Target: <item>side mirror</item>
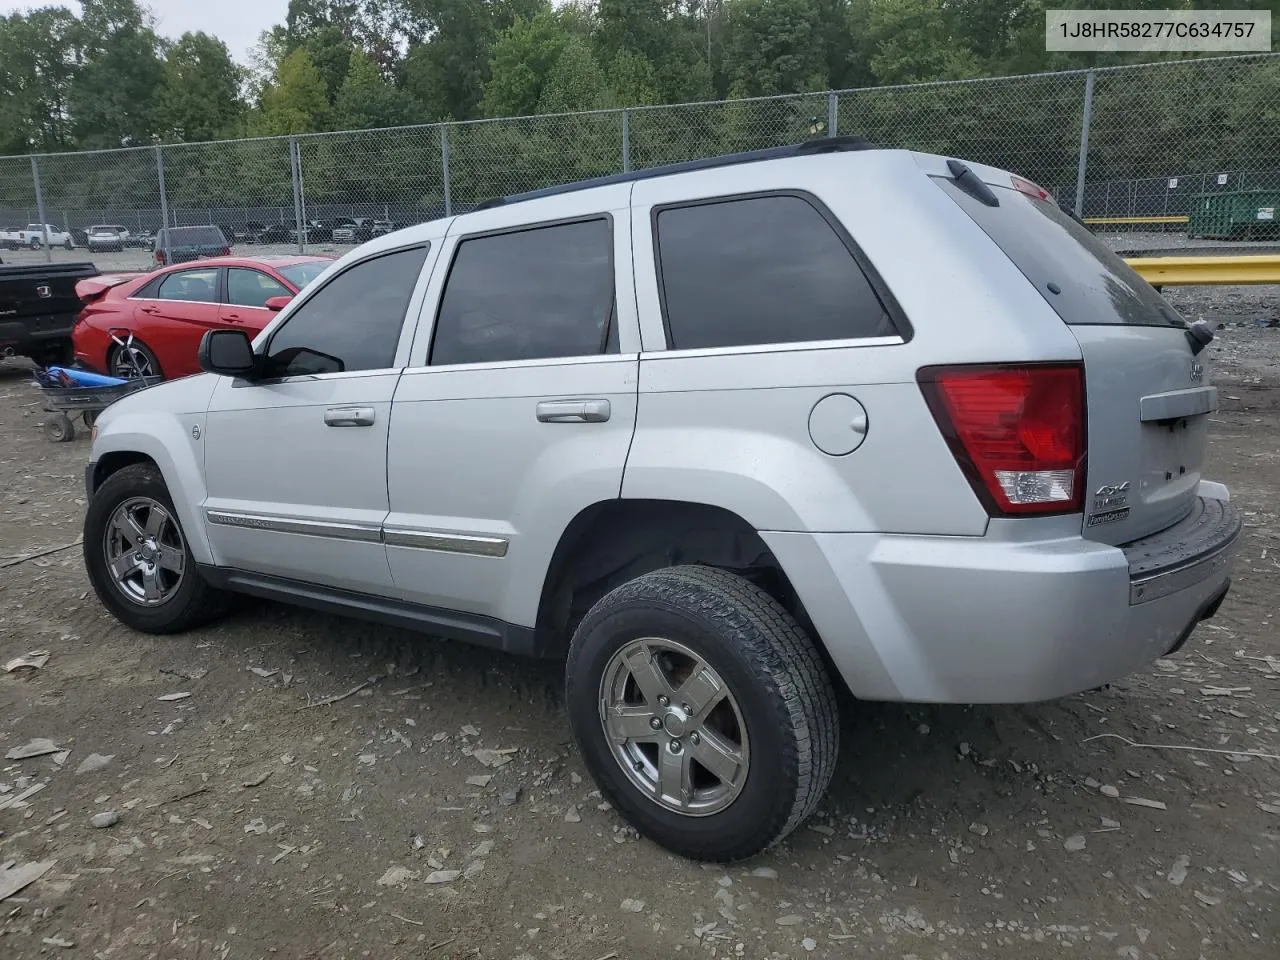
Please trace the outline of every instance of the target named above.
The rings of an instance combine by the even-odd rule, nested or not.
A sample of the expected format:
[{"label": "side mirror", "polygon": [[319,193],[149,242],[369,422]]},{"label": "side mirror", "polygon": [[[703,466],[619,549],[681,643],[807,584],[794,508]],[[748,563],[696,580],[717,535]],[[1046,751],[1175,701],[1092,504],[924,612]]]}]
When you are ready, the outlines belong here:
[{"label": "side mirror", "polygon": [[264,306],[269,310],[273,312],[278,312],[291,302],[292,297],[288,296],[276,296],[270,298],[265,301]]},{"label": "side mirror", "polygon": [[251,340],[243,330],[209,330],[202,336],[198,352],[198,363],[202,370],[224,376],[239,377],[250,377],[257,371],[257,359],[253,351]]}]

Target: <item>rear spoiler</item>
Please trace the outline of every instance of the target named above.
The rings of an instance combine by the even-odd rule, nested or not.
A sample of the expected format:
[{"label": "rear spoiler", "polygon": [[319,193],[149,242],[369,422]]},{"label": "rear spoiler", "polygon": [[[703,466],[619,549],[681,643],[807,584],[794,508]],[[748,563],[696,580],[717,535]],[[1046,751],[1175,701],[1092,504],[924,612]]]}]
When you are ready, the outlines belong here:
[{"label": "rear spoiler", "polygon": [[80,300],[87,304],[105,295],[110,289],[132,280],[143,274],[139,272],[99,275],[79,281],[75,286],[75,293]]}]

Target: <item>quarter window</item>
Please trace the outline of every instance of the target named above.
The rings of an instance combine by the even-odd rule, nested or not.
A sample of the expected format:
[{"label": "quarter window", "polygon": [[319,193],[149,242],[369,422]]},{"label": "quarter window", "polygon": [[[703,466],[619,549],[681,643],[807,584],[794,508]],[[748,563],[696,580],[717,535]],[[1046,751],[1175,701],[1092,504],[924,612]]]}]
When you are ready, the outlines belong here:
[{"label": "quarter window", "polygon": [[459,244],[441,301],[430,359],[432,365],[496,362],[593,355],[617,350],[613,331],[614,281],[611,220],[601,218],[466,239]]},{"label": "quarter window", "polygon": [[263,308],[268,299],[281,296],[292,296],[292,292],[277,280],[257,270],[241,268],[228,268],[227,304]]},{"label": "quarter window", "polygon": [[812,204],[798,196],[772,195],[661,209],[656,218],[657,245],[669,345],[672,350],[889,336],[898,332],[856,260],[836,230]]},{"label": "quarter window", "polygon": [[428,252],[425,246],[391,253],[357,263],[328,282],[304,302],[271,337],[265,367],[266,376],[273,377],[391,368],[408,304]]},{"label": "quarter window", "polygon": [[161,282],[155,294],[155,299],[195,302],[217,302],[218,269],[209,269],[177,271],[166,276]]}]

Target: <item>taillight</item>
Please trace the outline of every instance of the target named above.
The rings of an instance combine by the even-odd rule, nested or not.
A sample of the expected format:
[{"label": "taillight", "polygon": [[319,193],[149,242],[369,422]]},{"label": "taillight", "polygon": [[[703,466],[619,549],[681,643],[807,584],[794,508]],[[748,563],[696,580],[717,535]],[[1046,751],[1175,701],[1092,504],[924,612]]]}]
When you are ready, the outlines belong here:
[{"label": "taillight", "polygon": [[220,253],[220,256],[231,256],[231,249],[228,247],[223,247]]},{"label": "taillight", "polygon": [[154,256],[156,263],[160,265],[165,265],[166,257],[163,251],[157,249]]},{"label": "taillight", "polygon": [[992,516],[1007,516],[1079,512],[1083,505],[1086,445],[1086,420],[1083,372],[1081,364],[1046,364],[934,367],[922,369],[917,376],[933,415],[980,500]]},{"label": "taillight", "polygon": [[1012,185],[1014,189],[1035,199],[1041,200],[1049,202],[1054,202],[1053,196],[1046,190],[1035,183],[1020,177],[1012,176]]}]

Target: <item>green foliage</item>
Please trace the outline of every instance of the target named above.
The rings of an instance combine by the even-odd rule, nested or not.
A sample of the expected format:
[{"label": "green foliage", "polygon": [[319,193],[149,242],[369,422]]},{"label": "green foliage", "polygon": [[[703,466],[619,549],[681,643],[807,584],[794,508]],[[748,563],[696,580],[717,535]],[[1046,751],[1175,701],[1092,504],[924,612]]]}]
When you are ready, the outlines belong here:
[{"label": "green foliage", "polygon": [[157,103],[157,124],[164,139],[191,142],[235,136],[242,116],[243,105],[238,96],[242,72],[233,62],[224,43],[204,33],[186,33],[168,52],[164,66],[164,82]]},{"label": "green foliage", "polygon": [[277,71],[274,82],[263,91],[259,110],[255,120],[255,132],[260,135],[279,135],[310,132],[326,129],[330,111],[325,81],[305,48],[301,46],[284,58]]},{"label": "green foliage", "polygon": [[734,68],[732,76],[735,91],[746,96],[764,96],[828,88],[828,74],[818,6],[815,0],[738,0],[732,6],[733,30],[730,52]]},{"label": "green foliage", "polygon": [[79,23],[68,9],[51,7],[0,18],[0,154],[21,153],[30,149],[53,150],[67,147],[72,143],[68,120],[68,96],[77,61]]},{"label": "green foliage", "polygon": [[157,96],[164,79],[164,66],[159,54],[159,42],[149,18],[134,0],[83,0],[79,33],[79,52],[83,61],[69,84],[67,107],[72,119],[72,132],[78,145],[84,147],[112,147],[151,142],[156,131]]},{"label": "green foliage", "polygon": [[336,129],[363,129],[395,126],[409,124],[414,118],[414,104],[406,93],[386,82],[379,72],[376,63],[357,50],[349,57],[349,70],[336,98],[333,110],[333,124]]},{"label": "green foliage", "polygon": [[530,20],[518,19],[500,35],[493,45],[489,80],[484,86],[483,109],[486,116],[521,116],[536,113],[545,87],[552,72],[572,35],[555,12],[545,8]]}]

